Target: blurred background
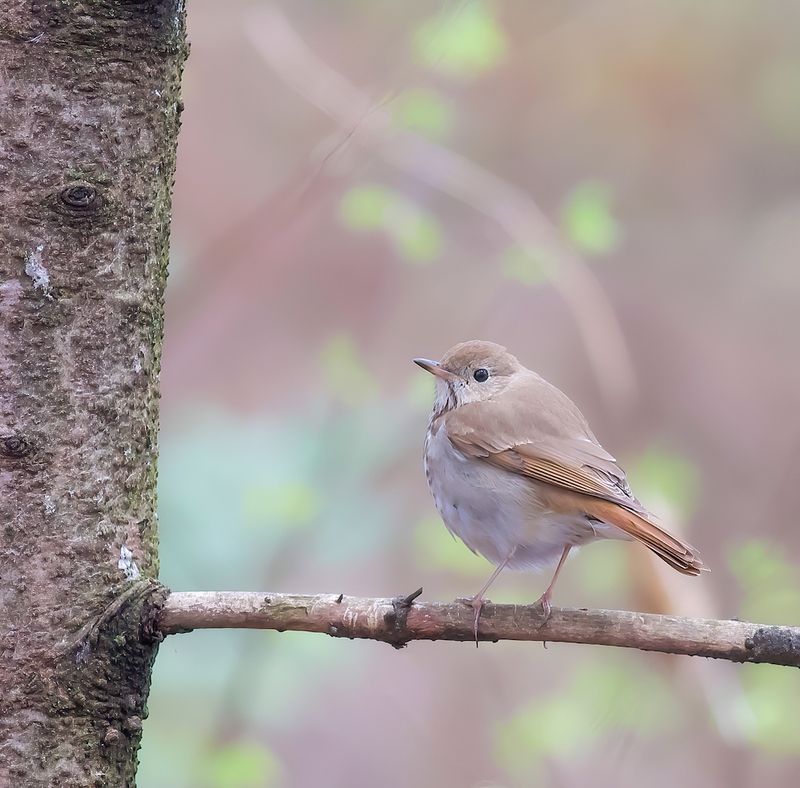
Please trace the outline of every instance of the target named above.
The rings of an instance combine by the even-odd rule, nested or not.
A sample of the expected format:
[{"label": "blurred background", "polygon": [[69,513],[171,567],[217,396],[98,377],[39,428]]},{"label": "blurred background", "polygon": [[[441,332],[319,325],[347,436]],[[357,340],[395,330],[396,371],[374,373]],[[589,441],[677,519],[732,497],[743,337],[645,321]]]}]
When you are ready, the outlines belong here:
[{"label": "blurred background", "polygon": [[[695,580],[668,573],[629,543],[597,543],[569,559],[554,604],[635,609],[796,624],[800,618],[800,538],[795,500],[800,460],[800,48],[800,6],[794,2],[573,0],[557,3],[477,0],[193,1],[188,13],[192,52],[185,74],[163,365],[160,497],[162,579],[176,590],[231,589],[392,596],[424,586],[426,600],[470,596],[492,569],[449,536],[435,513],[421,470],[422,441],[432,398],[432,379],[409,362],[414,355],[436,357],[460,339],[483,338],[500,342],[572,397],[628,472],[640,499],[700,548],[714,572]],[[629,786],[788,785],[800,782],[800,674],[787,668],[729,664],[575,645],[413,643],[404,650],[307,634],[228,631],[171,636],[159,651],[141,757],[142,788],[317,786]],[[492,590],[492,601],[531,602],[541,595],[547,576],[506,572]]]}]

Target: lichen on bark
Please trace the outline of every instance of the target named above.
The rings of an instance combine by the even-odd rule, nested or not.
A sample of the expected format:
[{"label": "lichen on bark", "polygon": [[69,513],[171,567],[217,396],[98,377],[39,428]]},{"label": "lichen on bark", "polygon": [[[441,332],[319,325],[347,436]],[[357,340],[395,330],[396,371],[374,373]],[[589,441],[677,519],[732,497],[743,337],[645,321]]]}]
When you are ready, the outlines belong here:
[{"label": "lichen on bark", "polygon": [[132,785],[156,643],[140,634],[142,613],[150,603],[158,570],[156,503],[158,384],[168,252],[170,199],[180,114],[180,75],[186,53],[183,0],[34,1],[6,3],[0,13],[0,653],[0,785]]}]

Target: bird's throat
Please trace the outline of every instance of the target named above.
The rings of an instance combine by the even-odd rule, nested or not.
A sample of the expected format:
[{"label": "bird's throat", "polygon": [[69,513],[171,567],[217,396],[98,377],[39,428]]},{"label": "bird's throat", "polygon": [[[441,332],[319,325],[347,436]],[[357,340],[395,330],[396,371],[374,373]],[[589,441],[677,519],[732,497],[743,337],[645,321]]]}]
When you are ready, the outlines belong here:
[{"label": "bird's throat", "polygon": [[447,383],[437,381],[436,394],[430,420],[431,427],[436,420],[448,412],[455,409],[458,403],[455,393],[451,385]]}]

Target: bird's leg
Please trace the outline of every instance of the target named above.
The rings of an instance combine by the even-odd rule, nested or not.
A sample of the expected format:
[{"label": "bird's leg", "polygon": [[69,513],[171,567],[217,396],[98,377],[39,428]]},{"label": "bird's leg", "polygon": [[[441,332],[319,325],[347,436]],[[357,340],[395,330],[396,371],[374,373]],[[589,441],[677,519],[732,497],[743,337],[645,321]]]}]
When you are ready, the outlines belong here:
[{"label": "bird's leg", "polygon": [[481,611],[485,601],[484,596],[486,592],[509,562],[513,556],[517,548],[515,546],[506,558],[495,569],[482,587],[468,602],[474,612],[474,634],[476,646],[478,646],[478,625]]},{"label": "bird's leg", "polygon": [[552,592],[559,574],[564,564],[571,549],[572,545],[566,545],[563,550],[562,554],[550,583],[546,590],[539,599],[536,604],[541,604],[544,612],[544,623],[549,619],[551,612],[551,604]]}]

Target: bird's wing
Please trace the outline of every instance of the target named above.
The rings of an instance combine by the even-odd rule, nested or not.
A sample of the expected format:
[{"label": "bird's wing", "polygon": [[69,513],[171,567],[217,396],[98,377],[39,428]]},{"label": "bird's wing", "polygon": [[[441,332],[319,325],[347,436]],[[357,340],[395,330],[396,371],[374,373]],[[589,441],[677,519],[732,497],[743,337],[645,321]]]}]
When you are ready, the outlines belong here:
[{"label": "bird's wing", "polygon": [[[490,400],[462,406],[443,415],[447,436],[454,446],[465,455],[482,460],[503,469],[550,485],[573,495],[559,498],[570,508],[596,519],[613,524],[643,543],[673,567],[686,574],[697,574],[703,566],[696,550],[687,543],[663,529],[632,494],[624,472],[609,453],[600,445],[575,405],[553,386],[545,398],[537,397],[537,387],[528,387],[527,391],[508,391],[502,402]],[[562,398],[557,412],[552,409],[553,390]]]},{"label": "bird's wing", "polygon": [[558,437],[544,433],[537,436],[524,434],[514,437],[496,421],[487,429],[487,410],[485,401],[478,414],[467,404],[445,415],[446,434],[455,447],[465,455],[484,460],[499,467],[570,491],[608,500],[644,514],[644,509],[632,494],[624,472],[600,444],[588,437]]},{"label": "bird's wing", "polygon": [[576,492],[609,500],[637,511],[644,511],[631,492],[624,472],[597,440],[576,405],[562,392],[536,375],[530,374],[504,391],[501,399],[466,404],[449,412],[443,417],[449,439],[464,454],[481,459],[511,471]]}]

